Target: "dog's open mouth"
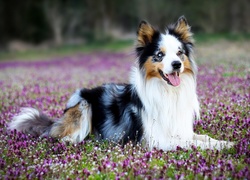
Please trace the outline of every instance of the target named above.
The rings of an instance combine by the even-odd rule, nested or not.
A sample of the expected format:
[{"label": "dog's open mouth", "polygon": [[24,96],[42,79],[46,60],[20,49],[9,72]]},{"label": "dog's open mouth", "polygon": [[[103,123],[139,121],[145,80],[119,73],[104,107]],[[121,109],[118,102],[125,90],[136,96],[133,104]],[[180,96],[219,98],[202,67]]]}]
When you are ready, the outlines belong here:
[{"label": "dog's open mouth", "polygon": [[174,72],[170,74],[164,74],[163,71],[159,70],[159,72],[161,76],[164,80],[168,82],[168,84],[173,85],[171,86],[176,86],[180,85],[180,81],[179,72]]}]

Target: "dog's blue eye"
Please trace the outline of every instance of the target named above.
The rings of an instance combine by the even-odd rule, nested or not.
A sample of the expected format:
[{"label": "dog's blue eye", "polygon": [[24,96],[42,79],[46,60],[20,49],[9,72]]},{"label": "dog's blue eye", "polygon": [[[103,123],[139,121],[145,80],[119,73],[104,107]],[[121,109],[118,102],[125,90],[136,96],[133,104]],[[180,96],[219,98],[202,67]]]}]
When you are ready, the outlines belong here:
[{"label": "dog's blue eye", "polygon": [[159,52],[153,56],[153,61],[156,62],[161,62],[163,58],[164,54],[163,52]]},{"label": "dog's blue eye", "polygon": [[164,54],[161,52],[160,51],[157,55],[157,57],[161,58],[161,56],[162,58]]}]

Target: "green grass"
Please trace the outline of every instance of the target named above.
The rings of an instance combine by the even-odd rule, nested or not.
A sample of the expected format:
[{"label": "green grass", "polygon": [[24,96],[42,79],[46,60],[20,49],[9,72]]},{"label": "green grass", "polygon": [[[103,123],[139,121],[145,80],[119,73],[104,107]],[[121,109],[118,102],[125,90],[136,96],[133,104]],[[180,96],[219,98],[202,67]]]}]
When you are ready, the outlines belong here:
[{"label": "green grass", "polygon": [[[111,40],[107,41],[94,41],[89,43],[76,45],[64,45],[57,47],[52,47],[45,49],[35,49],[29,50],[22,52],[16,52],[0,51],[0,61],[3,60],[28,60],[44,59],[48,59],[52,57],[59,57],[82,53],[90,53],[96,51],[104,51],[117,52],[122,51],[127,48],[133,48],[134,42],[133,40]],[[198,33],[194,35],[194,39],[195,39],[197,44],[208,43],[213,43],[217,41],[223,40],[232,41],[241,41],[250,40],[250,34],[235,34],[227,33],[221,34],[223,33],[211,34]]]},{"label": "green grass", "polygon": [[234,42],[237,41],[243,41],[250,40],[250,33],[242,34],[225,33],[218,33],[206,34],[202,33],[198,33],[194,35],[194,37],[197,43],[211,43],[216,41],[225,40]]},{"label": "green grass", "polygon": [[47,59],[53,57],[67,56],[80,53],[90,53],[96,51],[105,51],[118,52],[124,50],[125,48],[132,47],[133,45],[133,41],[131,40],[110,40],[112,41],[100,42],[95,42],[77,45],[64,45],[57,47],[53,47],[46,49],[37,49],[29,50],[22,52],[7,52],[5,51],[1,52],[0,50],[0,61],[3,60],[28,60],[43,59]]}]

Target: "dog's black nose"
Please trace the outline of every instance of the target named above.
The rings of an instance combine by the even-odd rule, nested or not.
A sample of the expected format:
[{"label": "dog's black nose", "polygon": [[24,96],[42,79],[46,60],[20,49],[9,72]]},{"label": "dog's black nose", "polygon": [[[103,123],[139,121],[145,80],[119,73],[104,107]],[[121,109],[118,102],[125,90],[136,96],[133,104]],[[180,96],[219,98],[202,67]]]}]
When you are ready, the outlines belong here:
[{"label": "dog's black nose", "polygon": [[174,70],[180,69],[181,65],[181,62],[179,61],[174,61],[170,64],[172,65]]}]

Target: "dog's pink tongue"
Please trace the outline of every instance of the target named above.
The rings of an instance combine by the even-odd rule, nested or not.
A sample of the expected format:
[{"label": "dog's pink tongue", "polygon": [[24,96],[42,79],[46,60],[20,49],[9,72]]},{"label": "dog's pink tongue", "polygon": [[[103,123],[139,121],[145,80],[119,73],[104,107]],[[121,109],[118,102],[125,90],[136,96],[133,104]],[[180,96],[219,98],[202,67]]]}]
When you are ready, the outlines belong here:
[{"label": "dog's pink tongue", "polygon": [[171,83],[173,86],[177,86],[180,85],[180,79],[177,73],[174,72],[174,73],[168,75],[168,78]]}]

